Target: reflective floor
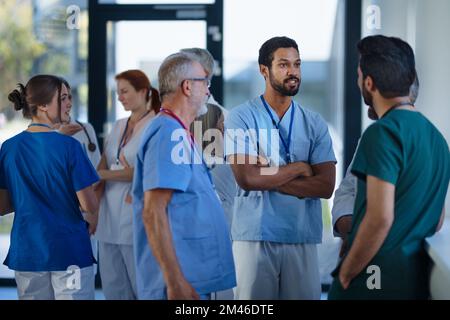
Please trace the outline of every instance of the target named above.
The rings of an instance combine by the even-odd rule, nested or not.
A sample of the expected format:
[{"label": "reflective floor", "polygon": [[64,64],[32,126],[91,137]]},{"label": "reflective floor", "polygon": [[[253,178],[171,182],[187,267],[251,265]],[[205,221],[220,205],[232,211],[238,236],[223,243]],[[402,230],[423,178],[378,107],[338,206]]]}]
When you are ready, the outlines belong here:
[{"label": "reflective floor", "polygon": [[[0,300],[16,300],[18,299],[17,295],[17,291],[15,287],[0,287]],[[96,290],[95,295],[95,299],[98,300],[105,300],[102,290]]]},{"label": "reflective floor", "polygon": [[[12,287],[0,287],[0,300],[17,300],[17,293],[16,288]],[[96,300],[105,300],[102,290],[96,290],[95,297]],[[321,300],[327,300],[327,293],[322,293],[321,298]]]}]

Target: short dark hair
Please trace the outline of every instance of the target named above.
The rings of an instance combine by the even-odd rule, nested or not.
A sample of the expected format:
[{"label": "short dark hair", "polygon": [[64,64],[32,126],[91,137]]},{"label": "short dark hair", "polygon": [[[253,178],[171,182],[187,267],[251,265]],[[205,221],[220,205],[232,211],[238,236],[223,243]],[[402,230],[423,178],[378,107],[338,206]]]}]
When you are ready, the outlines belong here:
[{"label": "short dark hair", "polygon": [[282,36],[284,37],[274,37],[266,41],[260,48],[259,53],[258,64],[266,66],[270,68],[272,64],[274,57],[274,53],[277,49],[282,48],[294,48],[299,51],[297,43],[292,39]]},{"label": "short dark hair", "polygon": [[377,35],[367,37],[358,42],[357,48],[360,54],[360,60],[359,65],[364,78],[370,76],[382,96],[387,99],[396,97],[409,95],[411,86],[417,77],[414,54],[412,48],[404,41],[398,38]]}]

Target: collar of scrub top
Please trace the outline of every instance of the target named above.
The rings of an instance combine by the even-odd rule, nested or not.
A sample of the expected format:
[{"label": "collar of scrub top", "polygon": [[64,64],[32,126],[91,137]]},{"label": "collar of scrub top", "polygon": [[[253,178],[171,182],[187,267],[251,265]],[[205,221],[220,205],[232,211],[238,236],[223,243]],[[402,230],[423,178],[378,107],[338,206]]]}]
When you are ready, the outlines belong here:
[{"label": "collar of scrub top", "polygon": [[[271,119],[273,126],[277,129],[279,133],[280,139],[286,152],[287,162],[288,163],[292,163],[291,159],[290,148],[291,141],[292,131],[294,116],[295,109],[293,99],[291,102],[291,115],[289,128],[287,140],[285,141],[282,135],[281,131],[272,114],[266,101],[263,96],[262,94],[260,97],[264,107]],[[281,118],[280,121],[281,123]]]},{"label": "collar of scrub top", "polygon": [[382,117],[383,118],[385,118],[389,113],[398,108],[404,106],[410,106],[415,107],[414,104],[409,101],[405,101],[407,102],[401,102],[394,105],[387,111],[385,113]]},{"label": "collar of scrub top", "polygon": [[[160,110],[161,112],[174,119],[182,126],[184,130],[188,132],[188,138],[190,143],[191,149],[191,162],[194,163],[193,160],[193,156],[196,148],[195,147],[195,139],[192,133],[186,126],[180,118],[172,111],[168,109],[166,109],[162,107]],[[212,178],[210,174],[209,169],[207,165],[204,160],[202,152],[199,152],[202,163],[205,168],[212,185],[214,186]]]},{"label": "collar of scrub top", "polygon": [[[119,162],[119,158],[121,150],[125,145],[125,140],[124,142],[125,137],[128,127],[131,116],[130,116],[127,121],[126,123],[125,130],[124,130],[120,140],[117,152],[116,159],[116,163],[118,166]],[[150,110],[149,110],[143,114],[136,123],[140,122],[141,120],[147,116],[150,112]]]},{"label": "collar of scrub top", "polygon": [[37,126],[49,128],[49,129],[54,130],[50,125],[42,123],[32,123],[28,125],[28,128],[33,126]]}]

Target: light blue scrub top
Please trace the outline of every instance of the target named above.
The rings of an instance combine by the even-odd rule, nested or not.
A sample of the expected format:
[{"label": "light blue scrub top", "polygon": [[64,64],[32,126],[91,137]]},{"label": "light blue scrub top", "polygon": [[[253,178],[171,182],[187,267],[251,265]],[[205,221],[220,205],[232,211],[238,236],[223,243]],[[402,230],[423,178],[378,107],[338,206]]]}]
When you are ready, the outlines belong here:
[{"label": "light blue scrub top", "polygon": [[[322,213],[320,199],[303,199],[273,191],[246,191],[238,187],[237,195],[234,203],[232,225],[232,239],[244,241],[267,241],[281,243],[307,243],[311,244],[320,243],[322,238]],[[229,114],[225,122],[225,155],[244,154],[255,156],[262,154],[271,159],[271,166],[286,166],[286,151],[268,113],[264,107],[260,97],[256,98],[234,108]],[[268,105],[273,117],[286,141],[288,137],[292,108],[295,108],[290,147],[291,162],[303,161],[313,165],[328,162],[336,162],[328,129],[327,124],[319,114],[304,108],[294,102],[289,108],[280,122],[276,112]],[[250,132],[255,130],[246,137],[236,131]]]},{"label": "light blue scrub top", "polygon": [[[166,299],[166,286],[158,264],[149,245],[142,218],[144,192],[155,189],[170,189],[174,191],[167,209],[176,255],[184,276],[200,295],[231,288],[236,285],[234,264],[232,254],[230,237],[223,210],[210,178],[208,171],[197,151],[193,154],[185,131],[176,120],[166,115],[159,115],[150,122],[143,135],[137,157],[133,185],[133,201],[134,217],[133,221],[138,299]],[[191,155],[195,155],[195,159],[191,159]]]}]

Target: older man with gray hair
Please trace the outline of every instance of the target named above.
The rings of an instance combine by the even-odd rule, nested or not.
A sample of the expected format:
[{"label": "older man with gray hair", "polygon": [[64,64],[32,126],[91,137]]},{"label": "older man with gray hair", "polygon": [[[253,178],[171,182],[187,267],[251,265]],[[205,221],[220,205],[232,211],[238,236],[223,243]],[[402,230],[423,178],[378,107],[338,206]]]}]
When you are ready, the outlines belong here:
[{"label": "older man with gray hair", "polygon": [[[194,135],[197,141],[203,141],[202,151],[207,153],[204,154],[207,165],[210,169],[210,173],[218,195],[224,209],[229,228],[231,226],[232,212],[237,189],[233,173],[229,164],[225,163],[223,157],[224,141],[223,143],[224,122],[229,112],[215,100],[211,92],[204,109],[200,113],[201,115],[195,119],[196,125],[192,124],[190,128]],[[211,53],[206,49],[194,47],[181,49],[180,52],[186,53],[192,56],[196,61],[200,63],[207,73],[210,79],[216,74],[216,68],[217,64]],[[213,150],[215,155],[208,153],[205,147],[208,143],[203,137],[207,137],[212,138],[206,134],[211,129],[215,129],[220,131],[222,135],[214,137],[215,148],[209,151]],[[233,299],[233,290],[230,289],[225,291],[216,292],[214,296],[216,300],[229,300]]]},{"label": "older man with gray hair", "polygon": [[166,58],[160,68],[158,74],[163,107],[159,115],[153,119],[143,135],[140,148],[137,157],[133,187],[134,227],[134,247],[135,251],[138,299],[210,299],[210,293],[231,288],[236,284],[233,258],[224,213],[214,189],[210,175],[188,129],[209,96],[209,79],[207,71],[190,54],[176,53]]}]

